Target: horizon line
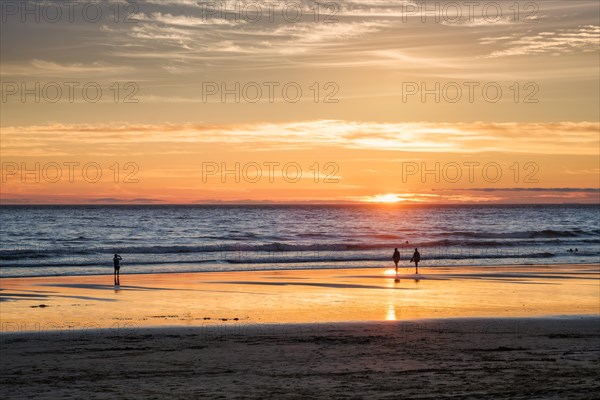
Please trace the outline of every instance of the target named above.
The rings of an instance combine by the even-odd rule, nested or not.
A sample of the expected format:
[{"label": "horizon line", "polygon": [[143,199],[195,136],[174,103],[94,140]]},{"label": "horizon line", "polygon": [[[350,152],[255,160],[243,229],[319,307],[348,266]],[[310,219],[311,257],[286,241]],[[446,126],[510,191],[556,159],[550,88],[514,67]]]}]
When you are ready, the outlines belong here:
[{"label": "horizon line", "polygon": [[377,202],[274,202],[264,201],[266,202],[208,202],[204,203],[200,202],[186,203],[164,203],[148,202],[130,203],[126,202],[102,203],[98,202],[90,203],[4,203],[0,202],[0,207],[5,206],[143,206],[212,206],[229,205],[234,206],[275,205],[279,206],[318,205],[330,206],[351,205],[364,205],[395,206],[407,205],[414,206],[460,206],[465,205],[472,206],[477,205],[481,206],[494,205],[592,205],[600,206],[600,203],[594,202],[567,202],[545,203],[524,203],[520,202],[512,203],[490,202],[482,202],[444,203],[422,202],[397,202],[393,203]]}]

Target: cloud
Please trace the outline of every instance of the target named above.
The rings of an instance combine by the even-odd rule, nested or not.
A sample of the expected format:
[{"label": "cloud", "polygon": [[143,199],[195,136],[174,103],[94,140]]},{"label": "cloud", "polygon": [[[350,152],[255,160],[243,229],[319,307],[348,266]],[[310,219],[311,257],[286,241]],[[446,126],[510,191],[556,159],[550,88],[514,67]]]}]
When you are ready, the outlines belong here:
[{"label": "cloud", "polygon": [[2,70],[1,74],[3,78],[17,76],[25,77],[32,80],[38,78],[48,78],[68,76],[70,78],[87,76],[102,77],[121,76],[125,74],[133,74],[137,70],[130,66],[112,64],[98,61],[87,63],[61,63],[38,59],[34,59],[29,62],[24,64],[6,63],[2,63]]},{"label": "cloud", "polygon": [[239,149],[256,149],[258,144],[262,150],[309,149],[333,147],[362,150],[459,153],[501,152],[535,154],[597,155],[600,139],[598,134],[600,122],[521,123],[432,123],[428,122],[408,123],[388,123],[335,120],[313,120],[293,122],[216,125],[191,123],[183,124],[58,124],[4,127],[1,131],[3,156],[21,156],[25,154],[51,155],[64,154],[65,149],[86,149],[86,153],[118,154],[126,145],[136,152],[140,144],[150,146],[146,151],[153,149],[157,152],[185,150],[193,145],[217,144],[229,146],[234,145]]},{"label": "cloud", "polygon": [[600,193],[600,188],[559,188],[537,188],[533,187],[521,188],[516,187],[514,188],[454,188],[432,189],[432,191],[471,191],[494,192],[556,192],[579,193]]},{"label": "cloud", "polygon": [[151,198],[137,198],[127,199],[111,197],[104,197],[102,198],[92,198],[88,200],[90,203],[111,204],[160,204],[165,201]]},{"label": "cloud", "polygon": [[73,194],[66,194],[46,193],[34,194],[32,193],[24,194],[2,193],[1,200],[1,204],[6,205],[11,205],[28,204],[32,205],[39,204],[163,204],[167,202],[161,199],[147,198],[131,198],[109,197],[95,197]]},{"label": "cloud", "polygon": [[415,203],[428,204],[465,203],[499,202],[498,201],[507,200],[503,197],[486,195],[480,196],[476,196],[468,194],[454,194],[448,195],[442,194],[420,193],[387,193],[368,196],[356,196],[348,197],[345,199],[356,202],[377,203]]},{"label": "cloud", "polygon": [[[337,42],[358,38],[378,31],[387,25],[382,21],[358,21],[327,24],[316,24],[312,22],[249,24],[243,21],[235,22],[217,18],[209,18],[156,13],[144,18],[140,23],[123,33],[145,45],[150,45],[156,49],[166,46],[167,51],[174,46],[178,48],[179,53],[173,53],[173,58],[183,60],[201,60],[209,57],[212,61],[228,55],[222,53],[235,53],[255,58],[264,58],[281,55],[306,53],[312,51],[319,53],[325,48],[330,48]],[[164,59],[166,55],[161,50],[153,54],[156,59]],[[120,51],[112,54],[126,56]],[[130,57],[135,57],[135,51]]]},{"label": "cloud", "polygon": [[[452,193],[448,195],[441,194],[439,199],[456,199],[461,202],[470,202],[469,197],[480,198],[481,201],[494,202],[527,203],[567,203],[569,202],[598,204],[600,200],[600,188],[581,188],[559,187],[555,188],[543,187],[527,187],[525,188],[514,187],[510,188],[458,188],[430,189],[433,191],[439,193]],[[475,196],[470,193],[478,193]]]},{"label": "cloud", "polygon": [[148,16],[143,14],[137,19],[143,20],[162,23],[162,24],[186,27],[202,27],[216,25],[223,25],[228,26],[243,25],[247,22],[244,20],[237,21],[233,20],[228,20],[223,18],[219,18],[215,15],[203,15],[198,17],[187,15],[176,15],[169,13],[154,12]]},{"label": "cloud", "polygon": [[[543,24],[528,24],[512,22],[513,13],[508,8],[511,4],[502,2],[503,16],[500,21],[492,23],[482,17],[479,5],[474,18],[467,15],[467,7],[461,3],[463,18],[457,23],[436,20],[434,14],[423,24],[418,14],[406,19],[407,7],[423,7],[423,2],[360,0],[333,2],[338,8],[329,9],[327,4],[306,0],[288,2],[275,0],[275,17],[270,19],[267,1],[251,2],[261,5],[262,18],[255,22],[240,17],[239,7],[247,2],[216,1],[219,13],[206,12],[209,2],[197,0],[138,0],[139,9],[133,17],[137,23],[115,23],[108,7],[105,16],[96,26],[86,23],[60,24],[38,24],[30,30],[21,30],[23,24],[9,24],[3,28],[3,75],[64,77],[83,76],[90,77],[135,73],[139,79],[170,85],[175,79],[181,84],[198,77],[231,73],[239,77],[247,72],[308,70],[313,75],[331,72],[311,68],[362,69],[367,77],[375,70],[385,69],[381,86],[393,79],[398,72],[429,78],[453,76],[481,76],[486,73],[494,77],[527,71],[527,65],[498,65],[488,59],[514,55],[561,54],[569,52],[594,52],[598,46],[598,27],[592,16],[597,15],[598,5],[591,3],[565,6],[555,1],[544,2],[543,31],[533,32]],[[281,12],[285,3],[301,4],[302,18],[295,22],[286,21]],[[543,73],[559,70],[554,76],[565,76],[564,69],[582,67],[581,63],[571,66],[545,65]],[[323,20],[332,12],[336,22],[328,23]],[[23,59],[23,54],[36,54],[36,60]],[[321,11],[315,22],[315,6]],[[591,69],[584,74],[593,77],[595,70]],[[164,88],[152,93],[161,95]],[[481,46],[474,45],[478,39]]]},{"label": "cloud", "polygon": [[466,16],[461,18],[457,18],[455,22],[453,19],[454,17],[452,14],[450,20],[443,20],[441,23],[446,26],[467,27],[475,27],[498,26],[502,26],[519,24],[519,21],[515,21],[513,17],[507,16],[508,17],[491,18],[477,17],[469,18]]},{"label": "cloud", "polygon": [[480,39],[480,44],[491,44],[489,43],[501,44],[506,48],[493,51],[488,57],[492,58],[523,55],[548,53],[555,54],[568,54],[581,52],[586,53],[598,52],[600,41],[600,26],[592,25],[587,25],[572,29],[562,29],[555,32],[542,32],[532,35],[524,35],[519,37],[509,36],[505,36],[493,38],[488,37]]}]

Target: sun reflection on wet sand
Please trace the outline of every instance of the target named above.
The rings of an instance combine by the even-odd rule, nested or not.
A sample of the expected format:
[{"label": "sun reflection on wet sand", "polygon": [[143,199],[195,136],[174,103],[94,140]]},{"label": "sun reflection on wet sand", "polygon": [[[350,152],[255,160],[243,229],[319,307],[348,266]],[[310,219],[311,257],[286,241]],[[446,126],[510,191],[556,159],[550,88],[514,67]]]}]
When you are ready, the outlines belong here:
[{"label": "sun reflection on wet sand", "polygon": [[393,304],[389,304],[388,307],[385,319],[387,321],[396,321],[396,313],[395,308]]},{"label": "sun reflection on wet sand", "polygon": [[120,288],[110,284],[112,276],[92,276],[0,279],[2,304],[0,315],[4,331],[7,323],[13,326],[54,324],[61,325],[65,320],[78,327],[90,323],[103,327],[126,322],[137,326],[198,325],[213,323],[266,323],[362,321],[412,319],[419,318],[528,316],[598,314],[600,293],[598,265],[554,265],[548,266],[473,267],[464,268],[448,267],[423,268],[417,281],[414,274],[400,274],[398,283],[387,269],[310,270],[172,274],[123,275]]}]

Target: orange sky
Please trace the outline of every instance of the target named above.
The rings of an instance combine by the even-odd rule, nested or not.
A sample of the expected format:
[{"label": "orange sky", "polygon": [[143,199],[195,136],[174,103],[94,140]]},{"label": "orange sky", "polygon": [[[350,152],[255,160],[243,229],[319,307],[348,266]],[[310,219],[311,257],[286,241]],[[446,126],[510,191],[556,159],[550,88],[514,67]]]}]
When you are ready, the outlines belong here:
[{"label": "orange sky", "polygon": [[477,8],[454,19],[443,1],[438,11],[427,14],[402,1],[346,1],[314,14],[314,2],[300,1],[302,13],[295,21],[281,13],[283,3],[275,5],[272,21],[266,13],[256,22],[226,1],[229,18],[210,11],[194,0],[137,1],[138,10],[112,15],[108,8],[96,22],[82,16],[76,8],[73,21],[48,22],[40,7],[40,22],[3,7],[0,75],[2,82],[0,137],[2,170],[1,203],[38,203],[359,202],[365,201],[458,203],[463,202],[531,203],[598,202],[600,177],[599,50],[598,2],[584,1],[545,1],[515,13],[514,2],[499,1],[501,16]]}]

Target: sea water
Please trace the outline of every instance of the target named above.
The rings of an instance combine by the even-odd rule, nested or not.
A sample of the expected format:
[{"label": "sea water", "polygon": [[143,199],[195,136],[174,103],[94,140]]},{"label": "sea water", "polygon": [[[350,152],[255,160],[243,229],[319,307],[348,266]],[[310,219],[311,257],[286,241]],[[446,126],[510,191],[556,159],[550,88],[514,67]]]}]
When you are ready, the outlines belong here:
[{"label": "sea water", "polygon": [[391,267],[394,247],[401,252],[400,266],[409,268],[413,249],[419,248],[423,267],[442,266],[590,263],[600,261],[600,205],[384,205],[366,204],[362,205],[219,205],[11,206],[0,206],[0,277],[103,274],[112,274],[112,257],[115,252],[123,257],[121,273],[153,273],[277,269]]}]

